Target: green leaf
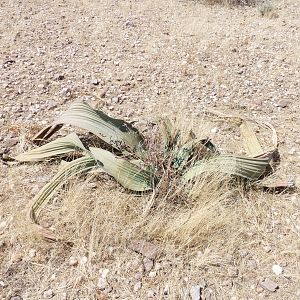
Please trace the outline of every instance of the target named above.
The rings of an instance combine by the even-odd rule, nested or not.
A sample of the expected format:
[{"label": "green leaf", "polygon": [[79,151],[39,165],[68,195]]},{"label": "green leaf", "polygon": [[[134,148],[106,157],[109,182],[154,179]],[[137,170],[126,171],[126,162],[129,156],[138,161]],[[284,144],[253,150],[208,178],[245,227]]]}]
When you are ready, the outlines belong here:
[{"label": "green leaf", "polygon": [[180,136],[180,132],[174,128],[172,123],[171,123],[170,119],[166,118],[165,118],[161,120],[160,125],[160,129],[162,140],[164,147],[166,153],[168,153],[173,147],[179,143]]},{"label": "green leaf", "polygon": [[240,156],[227,155],[223,155],[217,157],[206,160],[201,161],[189,170],[183,175],[183,181],[187,182],[197,176],[205,172],[220,172],[241,177],[251,180],[256,180],[264,174],[269,163],[270,159],[269,157],[265,158],[252,158]]},{"label": "green leaf", "polygon": [[35,136],[34,140],[36,141],[47,137],[47,138],[60,128],[61,124],[69,124],[86,130],[94,134],[108,144],[117,149],[120,149],[125,146],[132,150],[143,146],[143,138],[140,134],[137,129],[130,124],[120,119],[117,119],[110,117],[101,111],[93,109],[86,103],[82,101],[79,101],[72,104],[70,108],[59,117],[54,123],[54,124],[45,128]]},{"label": "green leaf", "polygon": [[31,161],[41,161],[51,157],[76,151],[78,150],[87,151],[86,149],[76,134],[77,133],[72,133],[67,136],[62,138],[59,138],[42,146],[21,154],[15,157],[15,161],[16,160],[24,162]]},{"label": "green leaf", "polygon": [[183,169],[191,158],[194,156],[194,158],[198,157],[198,159],[200,155],[200,159],[210,156],[214,153],[216,153],[216,149],[214,145],[207,139],[195,139],[189,141],[182,146],[180,148],[177,152],[173,161],[173,167],[176,169]]},{"label": "green leaf", "polygon": [[196,145],[199,145],[201,142],[201,140],[191,140],[183,145],[177,152],[173,161],[173,167],[176,169],[181,169],[185,166],[192,155],[195,149]]},{"label": "green leaf", "polygon": [[151,173],[142,169],[135,164],[130,162],[125,159],[119,158],[110,152],[102,149],[98,148],[91,147],[90,150],[95,159],[99,162],[101,168],[106,172],[113,177],[124,187],[130,190],[139,192],[151,190],[155,181],[155,176]]},{"label": "green leaf", "polygon": [[164,146],[165,151],[169,151],[170,147],[171,149],[172,141],[172,125],[171,121],[167,118],[165,118],[161,121],[160,126],[160,130],[162,139]]},{"label": "green leaf", "polygon": [[86,157],[79,158],[67,164],[59,170],[59,171],[53,178],[50,182],[46,184],[38,194],[34,197],[32,205],[30,209],[30,217],[34,223],[38,223],[38,216],[43,206],[48,202],[58,189],[62,187],[65,183],[76,175],[87,172],[97,166],[97,162],[89,156],[84,156]]}]

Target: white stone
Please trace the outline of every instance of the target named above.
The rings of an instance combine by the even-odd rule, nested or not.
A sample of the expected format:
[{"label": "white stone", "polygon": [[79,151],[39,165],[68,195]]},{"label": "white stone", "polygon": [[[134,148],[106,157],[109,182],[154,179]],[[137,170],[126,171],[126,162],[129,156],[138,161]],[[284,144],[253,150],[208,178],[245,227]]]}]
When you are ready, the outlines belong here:
[{"label": "white stone", "polygon": [[78,263],[77,257],[76,259],[74,256],[71,256],[69,259],[69,265],[72,266],[76,266]]},{"label": "white stone", "polygon": [[107,286],[107,282],[105,278],[100,277],[98,280],[97,286],[100,290],[104,290]]},{"label": "white stone", "polygon": [[99,273],[101,277],[101,278],[106,279],[107,276],[109,272],[109,269],[105,268],[101,268],[99,271]]},{"label": "white stone", "polygon": [[85,256],[83,256],[83,258],[82,256],[80,260],[81,264],[86,264],[88,260],[89,259]]},{"label": "white stone", "polygon": [[51,281],[54,281],[56,278],[56,274],[52,274],[50,278]]},{"label": "white stone", "polygon": [[216,133],[220,130],[216,127],[211,129],[211,133],[215,134]]},{"label": "white stone", "polygon": [[156,271],[153,271],[149,273],[149,277],[153,278],[154,277],[157,275]]},{"label": "white stone", "polygon": [[44,300],[45,299],[49,299],[53,298],[54,294],[53,290],[51,289],[48,290],[43,293]]},{"label": "white stone", "polygon": [[136,292],[142,288],[142,284],[140,281],[138,282],[134,285],[134,291]]},{"label": "white stone", "polygon": [[190,290],[190,295],[192,300],[200,300],[201,298],[201,294],[200,296],[201,289],[199,285],[193,285]]},{"label": "white stone", "polygon": [[276,275],[280,275],[283,271],[283,268],[279,265],[276,264],[272,266],[272,270]]},{"label": "white stone", "polygon": [[30,258],[34,258],[36,255],[36,250],[34,249],[30,249],[29,252],[29,256]]}]

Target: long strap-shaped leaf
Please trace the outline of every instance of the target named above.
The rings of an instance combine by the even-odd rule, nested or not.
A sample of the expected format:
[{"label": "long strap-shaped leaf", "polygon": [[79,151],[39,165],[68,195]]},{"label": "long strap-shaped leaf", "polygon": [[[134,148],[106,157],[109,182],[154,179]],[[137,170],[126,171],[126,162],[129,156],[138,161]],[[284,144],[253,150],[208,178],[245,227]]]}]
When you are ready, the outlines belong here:
[{"label": "long strap-shaped leaf", "polygon": [[71,105],[71,107],[65,112],[50,126],[40,131],[34,138],[34,142],[45,138],[49,138],[54,132],[60,128],[59,124],[70,124],[86,130],[94,134],[113,147],[119,149],[124,145],[128,147],[132,150],[142,145],[143,141],[143,137],[139,134],[138,130],[128,123],[120,119],[115,119],[98,110],[95,110],[86,103],[82,101],[77,101]]},{"label": "long strap-shaped leaf", "polygon": [[245,120],[243,120],[240,126],[240,130],[243,142],[244,147],[247,153],[250,157],[253,157],[261,155],[265,152],[264,151],[259,141],[258,140],[250,122]]},{"label": "long strap-shaped leaf", "polygon": [[38,223],[38,216],[41,209],[51,198],[58,189],[62,186],[70,179],[74,176],[88,171],[95,167],[97,163],[94,159],[89,156],[84,156],[86,157],[79,158],[71,162],[66,165],[61,169],[59,171],[50,182],[46,184],[38,194],[34,197],[32,205],[30,209],[30,217],[34,223]]},{"label": "long strap-shaped leaf", "polygon": [[244,157],[242,156],[224,155],[207,160],[201,161],[183,175],[183,181],[187,182],[197,176],[205,172],[220,172],[241,177],[246,178],[250,180],[256,180],[265,173],[266,169],[269,164],[270,158],[261,158],[263,159]]},{"label": "long strap-shaped leaf", "polygon": [[22,162],[29,161],[41,161],[51,157],[79,150],[87,151],[86,149],[76,134],[77,133],[72,133],[67,136],[62,138],[59,138],[51,142],[39,147],[21,154],[15,157],[15,160],[22,161]]},{"label": "long strap-shaped leaf", "polygon": [[140,192],[150,190],[152,189],[155,179],[153,174],[144,170],[143,170],[136,165],[124,159],[116,157],[114,154],[105,150],[98,148],[91,147],[90,150],[95,159],[98,160],[102,169],[117,180],[122,186],[130,190]]}]

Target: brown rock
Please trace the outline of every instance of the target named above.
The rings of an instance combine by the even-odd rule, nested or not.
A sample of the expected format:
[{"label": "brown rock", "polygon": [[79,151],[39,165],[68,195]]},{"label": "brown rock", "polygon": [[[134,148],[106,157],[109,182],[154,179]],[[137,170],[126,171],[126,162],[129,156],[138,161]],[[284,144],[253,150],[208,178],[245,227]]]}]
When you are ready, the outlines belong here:
[{"label": "brown rock", "polygon": [[13,138],[6,139],[4,144],[6,144],[4,145],[8,148],[10,148],[14,146],[18,143],[18,138],[14,137],[11,137]]},{"label": "brown rock", "polygon": [[128,246],[128,248],[132,250],[141,254],[149,259],[153,260],[156,258],[160,251],[159,247],[149,242],[142,240],[133,240]]},{"label": "brown rock", "polygon": [[96,300],[108,300],[108,298],[106,294],[100,290],[101,289],[96,288],[95,297]]}]

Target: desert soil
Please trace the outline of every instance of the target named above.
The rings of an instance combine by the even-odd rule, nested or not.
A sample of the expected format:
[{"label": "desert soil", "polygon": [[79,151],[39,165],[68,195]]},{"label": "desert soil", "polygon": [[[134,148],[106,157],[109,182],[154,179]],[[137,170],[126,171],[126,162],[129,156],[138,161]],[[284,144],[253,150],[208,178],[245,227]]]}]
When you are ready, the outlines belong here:
[{"label": "desert soil", "polygon": [[[290,0],[274,2],[278,14],[277,18],[262,17],[257,7],[234,8],[205,5],[197,1],[147,1],[61,0],[45,1],[31,0],[21,1],[3,0],[0,4],[0,152],[13,155],[28,147],[30,137],[64,110],[77,98],[82,98],[113,116],[125,118],[142,125],[163,115],[173,117],[181,114],[187,116],[187,120],[201,118],[202,111],[210,108],[229,114],[245,116],[252,119],[270,122],[277,129],[281,158],[280,172],[296,181],[300,179],[300,132],[299,109],[300,83],[300,1]],[[300,240],[300,197],[297,191],[273,196],[267,206],[265,218],[270,219],[270,228],[256,233],[260,225],[252,224],[246,242],[241,241],[241,246],[223,250],[221,244],[208,246],[196,255],[202,255],[200,268],[196,262],[197,257],[187,258],[179,252],[161,254],[154,262],[131,250],[123,244],[109,248],[108,252],[95,263],[91,262],[86,245],[78,246],[75,251],[66,246],[37,241],[28,241],[21,236],[26,233],[20,229],[27,203],[43,184],[50,178],[54,171],[51,165],[27,165],[9,166],[0,160],[0,299],[198,299],[199,288],[203,299],[300,299]]]}]

